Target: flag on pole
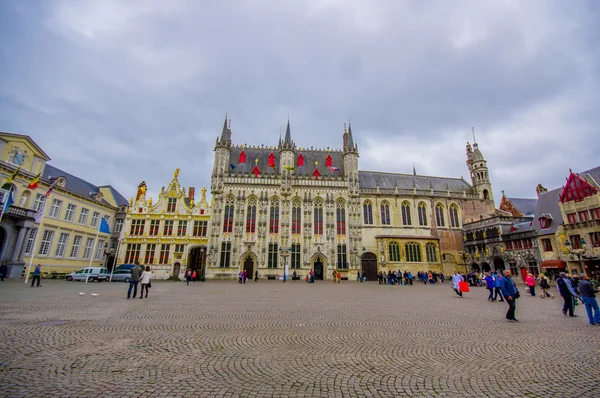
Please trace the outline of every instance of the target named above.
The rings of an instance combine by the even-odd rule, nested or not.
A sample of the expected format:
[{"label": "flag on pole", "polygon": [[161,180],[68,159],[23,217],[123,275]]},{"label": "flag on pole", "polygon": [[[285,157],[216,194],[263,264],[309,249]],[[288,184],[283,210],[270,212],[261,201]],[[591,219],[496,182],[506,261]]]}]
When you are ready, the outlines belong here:
[{"label": "flag on pole", "polygon": [[104,217],[102,217],[99,229],[99,232],[110,234],[110,227],[108,223]]},{"label": "flag on pole", "polygon": [[38,209],[35,214],[34,218],[36,223],[40,224],[44,216],[45,205],[46,201],[44,200],[40,205]]},{"label": "flag on pole", "polygon": [[21,166],[19,166],[8,178],[6,182],[6,183],[10,183],[14,181],[14,179],[20,170],[21,168]]},{"label": "flag on pole", "polygon": [[6,212],[8,208],[14,204],[14,202],[12,192],[9,192],[9,193],[4,204],[3,205],[1,210],[0,217]]},{"label": "flag on pole", "polygon": [[39,186],[38,185],[40,174],[38,174],[35,178],[31,180],[27,188],[30,189],[35,189]]},{"label": "flag on pole", "polygon": [[52,192],[58,181],[58,179],[56,179],[50,186],[48,190],[45,194],[46,197],[49,197]]}]

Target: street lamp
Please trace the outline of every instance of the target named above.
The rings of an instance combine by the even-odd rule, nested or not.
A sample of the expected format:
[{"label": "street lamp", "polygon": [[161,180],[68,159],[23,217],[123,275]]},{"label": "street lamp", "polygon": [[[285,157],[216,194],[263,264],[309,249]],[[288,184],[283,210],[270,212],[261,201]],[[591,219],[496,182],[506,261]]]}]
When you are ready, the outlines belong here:
[{"label": "street lamp", "polygon": [[[581,272],[583,272],[583,266],[582,257],[585,252],[586,252],[585,241],[582,237],[579,241],[580,245],[580,248],[571,248],[571,245],[572,246],[568,238],[565,242],[565,247],[569,254],[574,254],[576,257],[577,255],[579,267]],[[569,270],[570,274],[572,270]]]},{"label": "street lamp", "polygon": [[290,254],[291,248],[285,248],[281,247],[280,250],[280,254],[283,258],[284,264],[284,271],[283,282],[286,282],[287,278],[287,276],[289,273],[287,261],[287,258]]}]

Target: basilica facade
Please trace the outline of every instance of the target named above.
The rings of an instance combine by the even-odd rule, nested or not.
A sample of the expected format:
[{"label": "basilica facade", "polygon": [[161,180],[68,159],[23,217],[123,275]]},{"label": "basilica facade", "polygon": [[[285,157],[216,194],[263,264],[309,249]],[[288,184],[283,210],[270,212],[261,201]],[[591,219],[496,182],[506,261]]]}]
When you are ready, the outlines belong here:
[{"label": "basilica facade", "polygon": [[355,280],[360,271],[371,281],[381,271],[435,271],[449,273],[463,265],[463,223],[496,214],[486,161],[476,143],[467,145],[467,161],[471,182],[462,178],[428,176],[359,170],[359,151],[349,124],[340,135],[341,148],[335,149],[301,148],[293,141],[289,120],[284,137],[277,146],[253,145],[234,145],[230,126],[226,118],[220,137],[216,139],[211,185],[212,200],[205,273],[208,279],[233,279],[242,269],[261,278],[281,278],[285,272],[303,277],[313,271],[317,279],[330,279],[334,273],[341,273],[343,279]]}]

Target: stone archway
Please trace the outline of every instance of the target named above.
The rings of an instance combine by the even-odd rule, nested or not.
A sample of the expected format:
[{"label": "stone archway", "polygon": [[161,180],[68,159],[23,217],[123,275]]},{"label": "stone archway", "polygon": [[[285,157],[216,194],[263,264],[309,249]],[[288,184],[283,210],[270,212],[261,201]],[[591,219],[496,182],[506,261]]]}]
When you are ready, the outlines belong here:
[{"label": "stone archway", "polygon": [[254,278],[255,271],[257,271],[257,262],[256,255],[250,251],[248,251],[241,256],[241,263],[240,265],[242,270],[246,271],[249,279]]},{"label": "stone archway", "polygon": [[322,253],[316,253],[311,259],[311,267],[314,272],[314,276],[315,280],[323,280],[327,278],[327,260],[326,256]]},{"label": "stone archway", "polygon": [[496,271],[502,271],[505,269],[505,265],[504,260],[500,257],[496,257],[493,259],[494,269]]},{"label": "stone archway", "polygon": [[205,275],[206,257],[206,246],[201,245],[189,248],[188,252],[187,267],[196,272],[196,280],[203,280]]},{"label": "stone archway", "polygon": [[361,260],[361,266],[363,274],[367,281],[375,281],[378,279],[377,260],[377,256],[371,252],[367,252],[362,255]]}]

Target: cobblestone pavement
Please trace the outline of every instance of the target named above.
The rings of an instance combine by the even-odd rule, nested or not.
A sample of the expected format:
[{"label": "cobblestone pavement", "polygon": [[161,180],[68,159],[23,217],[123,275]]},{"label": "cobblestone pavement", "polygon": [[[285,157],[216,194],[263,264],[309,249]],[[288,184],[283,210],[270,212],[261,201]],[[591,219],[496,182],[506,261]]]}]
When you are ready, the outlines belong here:
[{"label": "cobblestone pavement", "polygon": [[148,300],[126,299],[126,283],[90,283],[44,280],[41,288],[29,288],[20,281],[0,282],[0,396],[63,397],[381,397],[413,396],[418,397],[597,397],[600,393],[600,327],[588,325],[583,306],[577,307],[578,318],[565,317],[561,312],[561,300],[539,299],[523,294],[517,309],[518,324],[505,321],[506,304],[487,302],[487,290],[476,287],[462,299],[457,297],[448,285],[403,287],[353,282],[307,284],[303,282],[249,282],[245,285],[229,282],[191,283],[155,282]]}]

